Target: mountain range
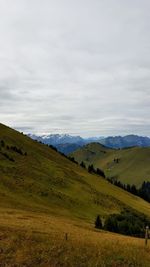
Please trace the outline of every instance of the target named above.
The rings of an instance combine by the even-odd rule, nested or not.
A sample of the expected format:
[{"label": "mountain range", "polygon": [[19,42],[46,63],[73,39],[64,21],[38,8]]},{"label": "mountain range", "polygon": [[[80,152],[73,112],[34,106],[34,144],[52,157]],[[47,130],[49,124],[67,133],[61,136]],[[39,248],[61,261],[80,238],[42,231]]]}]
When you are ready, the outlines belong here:
[{"label": "mountain range", "polygon": [[98,141],[102,139],[103,139],[103,137],[99,137],[83,138],[79,136],[74,136],[67,134],[58,134],[40,135],[41,136],[37,135],[28,134],[28,136],[34,140],[36,140],[45,144],[51,145],[57,148],[58,151],[67,155],[72,152],[85,145],[89,143]]},{"label": "mountain range", "polygon": [[136,135],[129,135],[125,136],[112,136],[105,138],[101,140],[100,139],[100,143],[106,146],[111,148],[118,149],[130,147],[136,146],[141,147],[149,147],[150,145],[150,139],[149,137],[145,137]]},{"label": "mountain range", "polygon": [[140,147],[149,147],[150,145],[150,138],[136,135],[119,136],[99,137],[83,138],[79,136],[73,136],[66,134],[59,134],[41,135],[41,136],[29,134],[28,136],[35,140],[42,142],[42,143],[55,146],[58,150],[59,151],[67,155],[75,151],[79,148],[87,144],[95,142],[100,143],[110,148],[118,149],[137,146]]}]

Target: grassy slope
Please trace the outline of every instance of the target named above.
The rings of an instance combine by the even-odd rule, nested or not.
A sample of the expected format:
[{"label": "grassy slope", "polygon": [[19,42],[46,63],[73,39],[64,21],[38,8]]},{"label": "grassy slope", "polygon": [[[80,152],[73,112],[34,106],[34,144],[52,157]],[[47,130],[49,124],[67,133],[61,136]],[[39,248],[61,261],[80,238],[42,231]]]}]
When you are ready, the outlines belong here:
[{"label": "grassy slope", "polygon": [[137,210],[142,211],[146,214],[149,214],[150,210],[150,205],[144,201],[108,183],[98,176],[90,175],[86,171],[46,146],[38,143],[23,135],[13,130],[2,125],[0,125],[0,140],[3,139],[7,145],[15,145],[20,148],[25,152],[27,152],[27,156],[22,156],[14,152],[6,150],[8,154],[12,156],[15,160],[15,162],[10,161],[0,154],[0,206],[14,207],[22,208],[22,207],[33,210],[52,211],[58,213],[66,214],[93,220],[97,213],[104,215],[112,212],[119,211],[125,204]]},{"label": "grassy slope", "polygon": [[[87,266],[91,267],[96,266],[135,266],[148,267],[150,248],[143,249],[143,240],[128,238],[103,232],[98,233],[93,227],[93,222],[97,214],[105,215],[111,212],[118,212],[128,206],[147,215],[150,215],[150,205],[144,201],[108,183],[100,177],[88,174],[86,171],[46,146],[33,141],[29,138],[5,126],[0,124],[0,140],[4,140],[7,145],[15,145],[28,153],[26,157],[3,147],[2,152],[6,152],[15,159],[15,162],[11,162],[0,153],[0,257],[0,266],[46,266]],[[68,242],[63,241],[65,232],[68,232],[69,236]],[[142,255],[144,260],[140,260]]]},{"label": "grassy slope", "polygon": [[[150,148],[144,148],[134,147],[132,148],[119,150],[109,149],[97,143],[93,143],[86,146],[76,151],[72,154],[78,162],[84,161],[88,165],[93,163],[95,167],[101,167],[109,177],[114,176],[118,177],[118,179],[124,183],[134,184],[140,186],[143,181],[150,181]],[[120,160],[118,164],[114,163],[114,158],[119,158]]]}]

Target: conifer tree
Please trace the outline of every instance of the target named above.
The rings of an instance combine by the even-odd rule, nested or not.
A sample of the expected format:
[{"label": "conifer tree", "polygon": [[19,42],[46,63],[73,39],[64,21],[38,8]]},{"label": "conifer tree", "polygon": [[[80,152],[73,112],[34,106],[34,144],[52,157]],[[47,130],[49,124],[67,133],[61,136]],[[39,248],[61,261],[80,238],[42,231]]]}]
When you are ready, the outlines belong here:
[{"label": "conifer tree", "polygon": [[102,223],[101,219],[99,215],[97,215],[95,222],[95,228],[102,229]]}]

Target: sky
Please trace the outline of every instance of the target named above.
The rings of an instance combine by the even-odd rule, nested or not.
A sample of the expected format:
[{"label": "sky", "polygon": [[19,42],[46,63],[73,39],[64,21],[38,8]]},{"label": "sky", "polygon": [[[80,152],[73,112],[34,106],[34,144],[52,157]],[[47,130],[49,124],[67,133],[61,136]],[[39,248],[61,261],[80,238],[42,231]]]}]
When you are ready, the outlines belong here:
[{"label": "sky", "polygon": [[42,134],[67,133],[74,135],[80,135],[84,137],[135,134],[150,136],[150,14],[150,0],[144,0],[51,0],[0,0],[0,122],[26,133]]}]

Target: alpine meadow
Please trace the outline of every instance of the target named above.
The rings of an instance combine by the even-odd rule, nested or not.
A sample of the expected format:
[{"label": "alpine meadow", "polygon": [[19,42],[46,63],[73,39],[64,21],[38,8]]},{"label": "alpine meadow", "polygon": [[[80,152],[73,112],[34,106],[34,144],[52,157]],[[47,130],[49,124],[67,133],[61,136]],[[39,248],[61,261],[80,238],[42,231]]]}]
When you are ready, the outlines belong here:
[{"label": "alpine meadow", "polygon": [[76,0],[0,0],[0,267],[150,267],[150,104],[150,4],[150,0],[105,0]]},{"label": "alpine meadow", "polygon": [[[0,127],[0,139],[1,143],[0,156],[0,195],[1,199],[0,203],[1,215],[0,221],[1,241],[1,248],[0,261],[2,266],[13,266],[14,262],[18,266],[60,266],[83,266],[87,265],[92,266],[97,264],[107,266],[114,266],[135,264],[135,266],[148,266],[149,262],[149,246],[145,248],[143,239],[134,238],[122,236],[104,231],[95,229],[94,224],[97,214],[100,214],[101,218],[106,219],[109,214],[118,214],[126,210],[139,214],[148,217],[150,213],[150,207],[149,203],[110,184],[101,177],[96,175],[89,174],[86,170],[49,147],[31,140],[30,138],[7,127],[1,124]],[[143,254],[144,262],[141,258],[141,253]]]}]

